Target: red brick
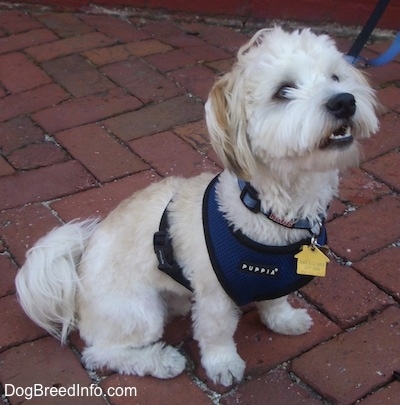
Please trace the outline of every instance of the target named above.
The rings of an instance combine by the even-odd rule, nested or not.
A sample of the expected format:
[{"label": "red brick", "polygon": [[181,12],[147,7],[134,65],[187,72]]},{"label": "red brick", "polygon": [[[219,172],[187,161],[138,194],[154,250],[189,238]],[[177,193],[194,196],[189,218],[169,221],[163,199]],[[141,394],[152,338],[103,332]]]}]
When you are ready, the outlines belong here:
[{"label": "red brick", "polygon": [[[400,217],[400,199],[393,196],[385,196],[377,202],[371,203],[332,221],[327,224],[329,239],[329,245],[334,252],[346,260],[356,261],[400,239],[400,230],[397,223],[394,219]],[[377,212],[379,215],[377,220]]]},{"label": "red brick", "polygon": [[187,48],[194,47],[205,46],[208,44],[204,40],[199,37],[196,32],[189,32],[185,30],[175,35],[170,35],[165,37],[161,40],[167,44],[175,48]]},{"label": "red brick", "polygon": [[29,145],[23,148],[16,150],[7,157],[10,162],[16,169],[23,170],[28,170],[40,167],[47,166],[68,160],[68,158],[65,152],[53,142],[42,142]]},{"label": "red brick", "polygon": [[268,404],[285,405],[322,405],[323,402],[315,397],[313,393],[300,386],[293,381],[287,372],[281,369],[275,369],[260,377],[254,378],[249,381],[242,383],[234,393],[225,395],[220,402],[223,405],[232,405],[236,404],[247,405],[264,405]]},{"label": "red brick", "polygon": [[249,37],[246,35],[231,28],[217,25],[191,24],[188,26],[193,30],[199,31],[199,36],[207,42],[219,47],[226,49],[228,52],[236,54],[240,46],[244,45],[248,41]]},{"label": "red brick", "polygon": [[384,116],[381,120],[380,125],[381,127],[379,133],[373,136],[369,139],[362,141],[363,148],[365,160],[370,160],[370,159],[381,155],[385,153],[398,146],[399,139],[398,138],[398,134],[400,131],[400,115],[393,113],[389,113]]},{"label": "red brick", "polygon": [[7,210],[0,212],[0,225],[2,236],[8,247],[9,251],[20,267],[24,263],[26,251],[41,237],[47,233],[52,229],[62,224],[53,214],[50,209],[41,204],[30,204],[20,208]]},{"label": "red brick", "polygon": [[88,96],[83,98],[57,105],[43,110],[33,115],[32,118],[50,133],[54,133],[66,129],[100,120],[121,113],[139,108],[142,104],[135,97],[128,95],[121,89],[114,89],[106,93]]},{"label": "red brick", "polygon": [[208,136],[207,127],[204,119],[199,121],[186,124],[174,128],[173,132],[178,135],[195,149],[201,153],[208,154],[211,146]]},{"label": "red brick", "polygon": [[[91,379],[82,367],[72,350],[67,347],[62,347],[59,342],[52,338],[48,337],[7,350],[0,354],[0,377],[4,388],[5,384],[10,384],[16,387],[34,387],[36,383],[44,387],[62,387],[66,388],[74,386],[89,387],[92,383]],[[29,404],[41,404],[45,403],[60,404],[104,405],[104,401],[101,396],[94,396],[79,395],[77,390],[75,395],[55,396],[48,395],[44,396],[35,396],[29,400]],[[13,395],[8,397],[11,403],[20,403],[23,398]]]},{"label": "red brick", "polygon": [[362,168],[366,170],[380,180],[384,182],[398,191],[400,191],[400,153],[394,151],[363,164]]},{"label": "red brick", "polygon": [[[6,366],[3,359],[6,352],[2,353],[5,350],[18,344],[44,336],[46,332],[34,324],[24,313],[17,299],[15,294],[0,298],[0,304],[1,308],[0,315],[0,322],[4,327],[0,328],[0,379],[4,385],[5,370]],[[20,363],[19,362],[20,372],[27,366]]]},{"label": "red brick", "polygon": [[188,29],[184,29],[180,28],[186,24],[180,24],[180,27],[176,26],[173,22],[165,21],[160,21],[155,24],[151,21],[147,21],[140,29],[147,32],[151,35],[158,38],[163,42],[171,45],[174,47],[179,48],[199,46],[203,46],[206,44],[205,41],[200,38],[197,31],[190,28]]},{"label": "red brick", "polygon": [[32,16],[28,14],[23,11],[15,10],[3,10],[0,14],[0,27],[6,31],[11,34],[15,34],[37,28],[42,28],[41,24],[36,21]]},{"label": "red brick", "polygon": [[15,207],[32,202],[45,201],[66,195],[92,187],[97,183],[94,179],[78,162],[73,161],[69,161],[51,166],[41,168],[34,170],[18,173],[13,175],[0,178],[0,209],[6,209]]},{"label": "red brick", "polygon": [[358,168],[352,168],[340,176],[340,191],[339,195],[341,200],[357,206],[364,205],[373,201],[382,196],[391,192],[390,188],[383,184],[375,180],[368,174]]},{"label": "red brick", "polygon": [[50,84],[28,91],[11,95],[4,98],[0,99],[0,122],[4,121],[22,114],[32,113],[60,102],[67,99],[68,97],[67,93],[55,84]]},{"label": "red brick", "polygon": [[193,333],[192,328],[192,320],[189,314],[186,316],[179,316],[172,319],[166,326],[164,331],[163,340],[169,344],[176,346],[181,346],[185,342],[189,341],[192,337]]},{"label": "red brick", "polygon": [[127,44],[115,45],[116,46],[93,49],[83,52],[82,55],[94,64],[98,66],[103,66],[109,64],[126,60],[133,56],[141,57],[151,55],[151,54],[162,53],[173,49],[172,47],[154,39],[147,39],[147,40],[132,42]]},{"label": "red brick", "polygon": [[32,89],[51,82],[51,80],[42,70],[37,67],[30,61],[27,58],[23,53],[11,53],[0,56],[0,80],[3,84],[10,92],[15,93]]},{"label": "red brick", "polygon": [[120,19],[120,18],[107,15],[98,15],[82,14],[80,17],[85,23],[93,27],[99,31],[105,34],[111,38],[123,42],[130,42],[139,40],[149,38],[149,35],[142,31],[140,31],[132,24],[128,21]]},{"label": "red brick", "polygon": [[219,74],[224,74],[232,69],[232,67],[235,61],[235,58],[231,58],[227,59],[224,59],[207,63],[204,65],[210,68],[214,71]]},{"label": "red brick", "polygon": [[351,268],[347,266],[342,266],[332,261],[328,266],[327,272],[327,276],[322,278],[316,277],[313,282],[300,290],[316,307],[321,309],[332,320],[343,328],[347,328],[363,321],[370,315],[379,311],[393,303],[391,297],[386,294]]},{"label": "red brick", "polygon": [[101,47],[114,44],[114,41],[104,35],[104,34],[96,32],[89,32],[89,33],[77,36],[70,37],[44,44],[30,47],[25,51],[32,57],[39,62],[41,62],[63,56],[93,48]]},{"label": "red brick", "polygon": [[[202,155],[194,150],[185,142],[171,132],[166,132],[146,137],[130,142],[130,147],[146,161],[150,163],[162,176],[166,176],[177,175],[187,177],[199,174],[206,171],[217,172],[219,171],[213,162],[209,160],[206,156]],[[162,159],[156,152],[157,150],[162,151]]]},{"label": "red brick", "polygon": [[200,37],[211,44],[222,48],[228,51],[229,53],[236,54],[240,47],[246,43],[249,39],[248,36],[231,28],[217,25],[206,26],[202,24],[198,24],[197,27]]},{"label": "red brick", "polygon": [[208,137],[208,133],[206,125],[205,120],[199,121],[182,125],[173,129],[173,132],[181,137],[184,141],[188,143],[195,149],[200,153],[206,155],[220,167],[222,168],[223,166],[220,160],[212,148]]},{"label": "red brick", "polygon": [[147,39],[147,40],[132,42],[125,45],[125,47],[129,52],[130,54],[138,57],[142,57],[154,54],[164,53],[173,49],[172,47],[166,44],[155,39]]},{"label": "red brick", "polygon": [[390,307],[373,319],[357,328],[344,333],[304,354],[292,362],[292,371],[329,401],[345,405],[352,404],[373,390],[392,381],[394,370],[399,370],[400,364],[400,347],[399,343],[400,327],[399,319],[400,309],[396,307]]},{"label": "red brick", "polygon": [[339,199],[335,198],[331,200],[328,211],[327,220],[327,221],[331,221],[333,219],[338,217],[339,216],[343,215],[346,209],[346,205],[342,203]]},{"label": "red brick", "polygon": [[360,261],[353,264],[353,267],[375,283],[381,288],[391,294],[398,300],[400,300],[400,281],[398,264],[400,263],[400,247],[392,246],[380,251],[372,255],[367,257]]},{"label": "red brick", "polygon": [[18,34],[8,37],[4,37],[0,38],[0,54],[7,53],[12,51],[21,50],[29,47],[54,41],[59,38],[50,31],[46,29],[36,29],[30,31]]},{"label": "red brick", "polygon": [[400,88],[393,86],[389,86],[385,88],[380,90],[379,89],[378,95],[379,99],[383,104],[386,107],[394,111],[399,112],[400,112]]},{"label": "red brick", "polygon": [[130,58],[131,55],[127,48],[127,44],[122,44],[120,45],[108,46],[108,47],[92,49],[82,52],[82,55],[93,64],[97,66],[102,66],[113,63],[123,61]]},{"label": "red brick", "polygon": [[83,23],[76,15],[69,13],[64,13],[50,12],[48,13],[39,13],[35,15],[35,18],[43,23],[48,28],[54,32],[61,37],[65,37],[81,35],[90,32],[94,30],[94,29]]},{"label": "red brick", "polygon": [[[391,62],[384,65],[369,68],[368,73],[371,77],[371,81],[374,88],[382,88],[391,85],[395,82],[399,80],[400,74],[399,72],[400,68],[400,64]],[[376,54],[371,57],[377,56]]]},{"label": "red brick", "polygon": [[182,90],[174,82],[169,80],[146,65],[146,64],[139,60],[127,60],[103,67],[101,71],[108,76],[115,82],[138,98],[145,104],[156,101],[161,101],[178,95],[182,93]]},{"label": "red brick", "polygon": [[211,70],[204,66],[200,65],[195,65],[197,66],[192,66],[170,72],[167,76],[168,77],[182,85],[186,90],[195,95],[199,97],[205,102],[207,99],[210,91],[215,81],[215,74]]},{"label": "red brick", "polygon": [[319,312],[303,301],[293,296],[290,298],[293,306],[307,308],[309,315],[313,318],[314,324],[310,331],[302,335],[296,336],[290,336],[278,334],[270,331],[260,322],[259,318],[258,311],[254,310],[244,314],[240,320],[238,328],[235,335],[235,339],[239,353],[246,362],[246,373],[253,375],[258,375],[274,368],[283,362],[308,350],[319,343],[324,341],[340,331],[340,328]]},{"label": "red brick", "polygon": [[151,377],[140,377],[119,375],[115,374],[107,378],[101,382],[101,386],[105,392],[111,387],[115,388],[120,387],[136,388],[137,398],[134,402],[132,398],[127,396],[115,397],[108,396],[111,405],[126,405],[134,403],[141,403],[155,405],[165,405],[166,403],[178,401],[183,404],[200,405],[209,405],[212,403],[208,396],[198,388],[194,382],[185,374],[180,375],[174,379],[164,380],[158,379]]},{"label": "red brick", "polygon": [[[297,307],[306,307],[314,322],[312,329],[307,333],[297,336],[290,336],[277,334],[270,331],[260,321],[258,312],[254,309],[247,312],[241,316],[234,338],[237,346],[238,353],[246,363],[245,375],[254,378],[259,376],[298,355],[308,350],[323,341],[340,332],[340,328],[323,315],[312,308],[303,301],[295,297],[291,297],[291,302]],[[183,345],[186,351],[194,361],[195,365],[195,373],[200,380],[204,381],[211,390],[221,393],[226,393],[228,389],[219,385],[215,385],[208,377],[205,372],[200,363],[200,356],[197,342],[193,340]]]},{"label": "red brick", "polygon": [[56,211],[61,218],[65,221],[70,221],[77,218],[83,219],[93,216],[97,216],[104,217],[123,200],[131,196],[134,192],[143,188],[151,183],[161,178],[152,171],[146,171],[106,184],[99,188],[90,189],[61,199],[50,204],[51,208]]},{"label": "red brick", "polygon": [[381,389],[369,396],[365,399],[359,402],[360,405],[397,405],[398,401],[400,397],[400,382],[394,382],[387,386]]},{"label": "red brick", "polygon": [[96,124],[90,124],[83,126],[74,128],[57,134],[56,138],[59,143],[66,148],[73,157],[78,160],[101,182],[105,182],[137,172],[145,170],[149,168],[139,157],[134,154],[127,148],[108,135],[106,131]]},{"label": "red brick", "polygon": [[9,175],[14,173],[14,171],[13,167],[9,165],[7,161],[1,156],[0,157],[0,176],[4,176]]},{"label": "red brick", "polygon": [[158,21],[148,19],[141,23],[141,31],[145,32],[152,37],[156,38],[164,42],[167,38],[178,36],[182,34],[182,30],[172,21],[168,20],[164,20]]},{"label": "red brick", "polygon": [[1,297],[15,293],[15,285],[14,281],[17,273],[17,268],[15,264],[14,264],[9,256],[5,254],[1,254],[0,257],[0,297]]},{"label": "red brick", "polygon": [[79,55],[75,54],[42,63],[43,69],[55,79],[60,84],[75,97],[82,97],[109,90],[115,87],[115,84],[113,83]]},{"label": "red brick", "polygon": [[150,63],[160,70],[164,72],[178,69],[188,65],[192,65],[201,62],[208,62],[227,58],[231,55],[220,49],[207,44],[203,46],[199,46],[174,50],[166,53],[152,55],[144,58]]},{"label": "red brick", "polygon": [[148,135],[168,130],[175,126],[185,123],[198,120],[202,118],[204,114],[203,105],[186,96],[181,96],[153,105],[147,106],[139,110],[108,119],[103,124],[117,136],[124,141],[128,141]]},{"label": "red brick", "polygon": [[0,124],[0,147],[6,155],[13,150],[30,144],[31,143],[38,142],[44,139],[44,135],[42,130],[36,126],[34,124],[30,118],[26,116],[21,116],[12,119],[5,123]]}]

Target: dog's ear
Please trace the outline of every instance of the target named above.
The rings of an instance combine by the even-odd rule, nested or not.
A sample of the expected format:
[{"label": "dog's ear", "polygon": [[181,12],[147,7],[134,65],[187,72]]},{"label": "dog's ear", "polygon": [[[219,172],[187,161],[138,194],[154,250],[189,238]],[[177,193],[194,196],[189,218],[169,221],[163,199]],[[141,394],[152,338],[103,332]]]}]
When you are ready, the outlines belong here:
[{"label": "dog's ear", "polygon": [[270,28],[265,28],[260,30],[256,32],[250,40],[239,49],[238,54],[238,58],[239,60],[244,56],[251,50],[255,48],[256,48],[262,44],[268,35],[270,33],[274,30],[280,30],[282,31],[280,27],[276,27],[272,29]]},{"label": "dog's ear", "polygon": [[240,178],[249,182],[252,173],[254,172],[255,161],[250,147],[246,129],[247,129],[247,123],[244,105],[244,89],[241,84],[242,80],[239,72],[233,69],[233,71],[225,75],[215,83],[210,93],[205,107],[206,111],[206,119],[212,145],[218,155],[226,168],[232,171]]}]

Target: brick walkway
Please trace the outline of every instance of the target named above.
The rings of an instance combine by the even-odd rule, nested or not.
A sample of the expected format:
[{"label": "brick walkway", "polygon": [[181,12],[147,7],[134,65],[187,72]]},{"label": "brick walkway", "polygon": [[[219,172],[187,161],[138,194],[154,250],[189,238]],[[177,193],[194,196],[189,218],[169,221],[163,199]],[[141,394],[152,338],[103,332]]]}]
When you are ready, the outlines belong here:
[{"label": "brick walkway", "polygon": [[[365,143],[365,160],[360,167],[343,174],[340,196],[331,206],[329,227],[330,245],[338,260],[330,264],[328,276],[313,283],[291,298],[295,304],[309,309],[316,323],[309,334],[296,337],[279,336],[268,331],[259,323],[253,306],[247,307],[236,334],[239,353],[247,362],[246,381],[229,389],[214,386],[206,377],[199,363],[198,347],[193,339],[188,318],[177,319],[168,326],[165,340],[180,347],[189,359],[186,373],[170,381],[119,375],[100,370],[88,371],[80,363],[81,342],[76,333],[65,348],[29,321],[22,312],[15,297],[14,277],[27,249],[43,234],[62,222],[95,214],[105,215],[123,199],[136,190],[167,175],[191,176],[206,170],[219,171],[218,162],[208,143],[203,117],[203,104],[216,74],[229,68],[235,51],[247,39],[244,33],[226,27],[195,22],[175,23],[169,20],[152,20],[83,14],[7,10],[0,13],[0,387],[32,387],[38,383],[45,387],[96,386],[91,397],[36,398],[28,402],[34,404],[144,404],[289,404],[351,404],[363,398],[362,405],[397,404],[400,396],[400,197],[400,60],[369,72],[387,111],[382,120],[380,134]],[[389,45],[384,41],[371,45],[365,54],[372,55]],[[23,398],[9,392],[8,399],[3,395],[3,403],[18,404]],[[133,387],[137,390],[135,399],[114,388]],[[339,38],[340,48],[348,50],[351,38]],[[99,396],[100,388],[109,394],[106,399]]]}]

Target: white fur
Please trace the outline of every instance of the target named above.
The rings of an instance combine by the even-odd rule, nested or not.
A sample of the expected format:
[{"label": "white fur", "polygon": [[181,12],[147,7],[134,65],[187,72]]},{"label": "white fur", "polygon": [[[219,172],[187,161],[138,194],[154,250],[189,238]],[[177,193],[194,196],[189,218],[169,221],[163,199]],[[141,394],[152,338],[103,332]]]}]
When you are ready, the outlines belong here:
[{"label": "white fur", "polygon": [[[210,264],[202,228],[202,197],[212,175],[204,174],[190,179],[168,178],[137,193],[123,202],[102,222],[73,222],[51,232],[39,241],[27,254],[27,261],[18,274],[16,282],[20,302],[30,317],[49,332],[65,341],[69,329],[76,326],[87,345],[82,356],[88,367],[107,366],[121,373],[142,375],[149,374],[162,378],[174,377],[184,370],[186,360],[176,349],[161,342],[168,312],[183,313],[189,309],[189,300],[193,301],[192,312],[194,335],[200,346],[202,363],[208,375],[213,381],[227,386],[242,378],[245,364],[238,354],[233,339],[239,316],[239,310],[221,287]],[[273,209],[275,214],[285,219],[304,218],[316,220],[337,192],[338,170],[357,162],[359,155],[357,139],[368,136],[378,129],[374,93],[361,73],[347,63],[327,36],[317,36],[308,30],[287,33],[279,28],[261,31],[239,50],[237,62],[231,71],[217,81],[206,104],[206,116],[212,144],[225,166],[217,191],[220,209],[235,228],[258,242],[270,245],[287,245],[308,236],[307,231],[289,229],[274,223],[259,214],[253,214],[240,202],[237,175],[248,181],[259,191],[263,209]],[[171,232],[175,256],[194,289],[193,294],[158,270],[152,242],[164,209],[171,198],[170,211]],[[284,297],[258,303],[261,321],[275,332],[287,334],[303,334],[312,326],[312,319],[304,309],[293,309]],[[326,104],[331,96],[344,92],[353,94],[356,100],[356,112],[350,121],[355,142],[343,148],[322,148],[329,136],[342,122],[327,110]],[[283,99],[276,98],[277,91],[284,84],[291,84]]]}]

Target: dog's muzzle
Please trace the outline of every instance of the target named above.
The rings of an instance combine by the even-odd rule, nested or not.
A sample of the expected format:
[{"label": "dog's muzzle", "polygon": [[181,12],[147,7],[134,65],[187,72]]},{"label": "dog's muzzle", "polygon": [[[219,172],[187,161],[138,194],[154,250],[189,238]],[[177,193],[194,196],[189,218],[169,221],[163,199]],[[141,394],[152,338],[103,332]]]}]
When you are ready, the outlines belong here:
[{"label": "dog's muzzle", "polygon": [[349,146],[354,140],[351,132],[352,128],[350,120],[355,113],[356,109],[356,101],[353,95],[349,93],[340,93],[331,97],[326,104],[327,111],[337,119],[343,122],[329,134],[325,142],[323,143],[322,148],[328,148],[333,147],[335,148]]}]

